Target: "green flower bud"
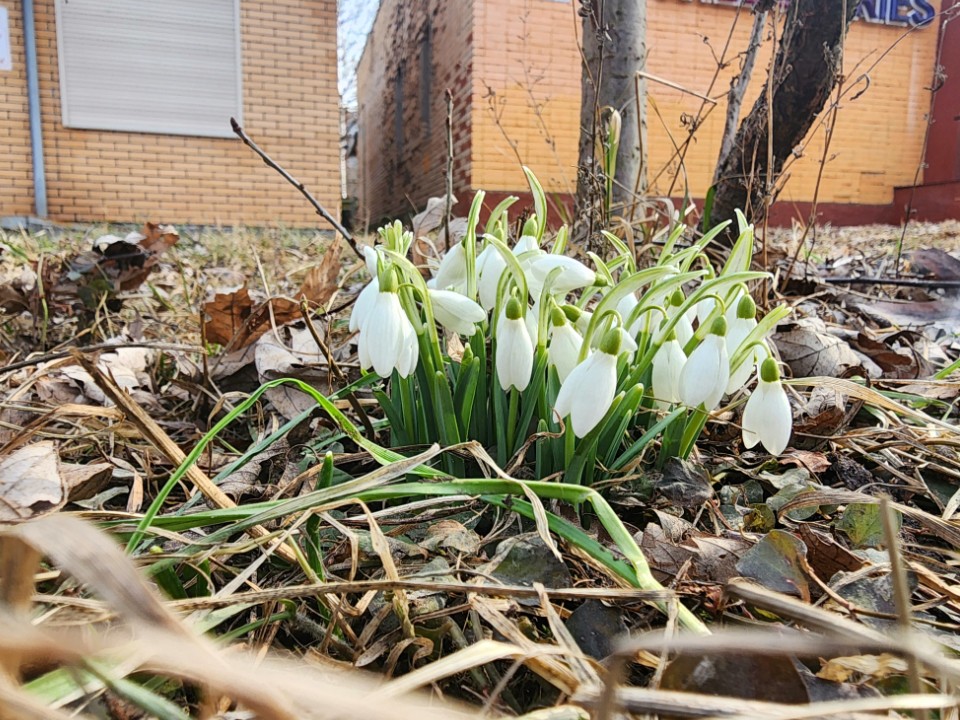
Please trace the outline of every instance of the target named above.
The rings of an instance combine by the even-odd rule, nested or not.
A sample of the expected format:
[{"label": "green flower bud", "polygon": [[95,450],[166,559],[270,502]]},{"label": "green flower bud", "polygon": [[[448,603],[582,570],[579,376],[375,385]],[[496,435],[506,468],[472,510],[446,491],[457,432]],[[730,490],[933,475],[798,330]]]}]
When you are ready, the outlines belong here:
[{"label": "green flower bud", "polygon": [[714,320],[709,331],[712,334],[722,337],[726,337],[727,327],[727,320],[721,315]]},{"label": "green flower bud", "polygon": [[506,307],[506,311],[505,311],[507,319],[514,320],[521,319],[523,316],[523,309],[519,300],[515,297],[511,297],[508,301]]},{"label": "green flower bud", "polygon": [[463,351],[461,361],[461,365],[467,365],[471,362],[474,357],[474,353],[470,344],[466,344]]},{"label": "green flower bud", "polygon": [[396,272],[393,266],[389,265],[383,269],[380,285],[380,292],[397,292],[399,283],[397,277]]},{"label": "green flower bud", "polygon": [[670,305],[677,307],[681,306],[685,301],[686,299],[681,289],[676,289],[673,293],[670,298]]},{"label": "green flower bud", "polygon": [[583,313],[580,309],[573,305],[566,304],[561,307],[561,309],[568,320],[574,324],[579,320]]},{"label": "green flower bud", "polygon": [[737,309],[737,319],[755,319],[756,315],[756,305],[755,303],[750,295],[744,295],[740,300]]},{"label": "green flower bud", "polygon": [[768,357],[763,360],[760,369],[760,377],[763,382],[772,383],[780,381],[780,376],[779,367],[777,362],[773,357]]},{"label": "green flower bud", "polygon": [[619,354],[621,343],[621,333],[619,328],[614,328],[606,332],[600,344],[600,351],[615,356]]},{"label": "green flower bud", "polygon": [[566,316],[561,308],[554,306],[550,312],[550,320],[552,325],[556,327],[560,327],[566,324],[567,321]]}]

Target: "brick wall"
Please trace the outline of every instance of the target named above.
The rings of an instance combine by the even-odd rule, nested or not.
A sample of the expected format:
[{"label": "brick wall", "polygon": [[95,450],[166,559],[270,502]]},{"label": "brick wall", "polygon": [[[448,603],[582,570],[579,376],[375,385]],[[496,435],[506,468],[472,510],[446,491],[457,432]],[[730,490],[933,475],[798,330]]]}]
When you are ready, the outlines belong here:
[{"label": "brick wall", "polygon": [[[526,187],[519,169],[520,160],[534,168],[549,189],[562,191],[575,186],[576,140],[579,126],[580,60],[576,44],[579,19],[575,17],[576,3],[549,0],[485,0],[477,13],[473,139],[473,186],[490,190],[515,191]],[[894,186],[912,183],[920,159],[937,39],[936,24],[908,33],[902,28],[856,22],[849,33],[844,66],[848,84],[869,69],[870,86],[859,98],[852,97],[866,86],[862,83],[844,99],[820,187],[820,202],[884,204],[892,202]],[[650,81],[648,115],[650,177],[654,193],[682,196],[686,176],[691,196],[703,197],[711,181],[722,133],[729,80],[739,67],[735,55],[746,47],[753,16],[732,8],[678,0],[648,0],[648,72],[720,101],[705,118],[680,167],[672,149],[687,137],[685,122],[699,111],[701,99]],[[788,180],[779,198],[785,203],[809,201],[813,196],[823,146],[824,130],[820,126],[803,149],[803,157],[790,164]],[[770,43],[759,56],[743,112],[748,111],[765,82]],[[714,54],[720,55],[735,20],[728,57],[734,61],[711,82],[716,69]],[[492,104],[487,86],[496,94]]]},{"label": "brick wall", "polygon": [[33,210],[33,185],[24,58],[22,20],[19,1],[4,3],[9,13],[12,60],[13,71],[0,71],[0,153],[0,215],[27,215]]},{"label": "brick wall", "polygon": [[[299,194],[237,140],[228,139],[70,129],[62,127],[53,0],[36,0],[36,22],[49,214],[54,221],[152,221],[172,223],[325,226]],[[339,213],[340,182],[335,0],[241,0],[244,123],[247,131],[270,154],[309,187],[330,212]],[[11,13],[14,72],[0,74],[0,136],[11,136],[11,143],[0,142],[0,216],[29,214],[33,209],[20,10],[20,2],[5,3]]]},{"label": "brick wall", "polygon": [[359,221],[376,224],[382,219],[406,214],[423,207],[430,196],[442,196],[445,190],[446,146],[446,116],[445,89],[452,90],[454,101],[454,193],[461,199],[470,194],[472,158],[470,131],[476,108],[473,66],[475,0],[382,0],[358,68],[357,81],[359,129],[360,193]]}]

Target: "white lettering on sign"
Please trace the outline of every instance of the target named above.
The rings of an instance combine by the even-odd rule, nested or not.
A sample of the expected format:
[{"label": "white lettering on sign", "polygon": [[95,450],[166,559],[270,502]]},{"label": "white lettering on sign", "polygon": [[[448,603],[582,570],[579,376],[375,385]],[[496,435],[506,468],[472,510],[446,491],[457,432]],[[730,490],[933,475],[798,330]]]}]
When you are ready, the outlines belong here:
[{"label": "white lettering on sign", "polygon": [[11,44],[10,39],[8,12],[6,7],[0,6],[0,70],[7,71],[12,70]]},{"label": "white lettering on sign", "polygon": [[[894,26],[909,27],[926,26],[934,20],[936,12],[929,0],[859,0],[855,18],[868,22]],[[700,0],[706,4],[713,4],[730,6],[734,7],[742,5],[748,7],[752,6],[756,0]],[[788,4],[785,0],[781,0],[782,5]]]}]

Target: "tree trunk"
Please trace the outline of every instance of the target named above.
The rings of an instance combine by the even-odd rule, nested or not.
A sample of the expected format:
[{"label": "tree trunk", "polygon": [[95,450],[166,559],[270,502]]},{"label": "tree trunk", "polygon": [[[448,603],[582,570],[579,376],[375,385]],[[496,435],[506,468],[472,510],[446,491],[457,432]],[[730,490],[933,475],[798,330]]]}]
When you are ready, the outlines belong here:
[{"label": "tree trunk", "polygon": [[[711,225],[730,219],[733,228],[723,236],[729,246],[736,237],[735,208],[742,209],[750,221],[763,221],[766,196],[786,161],[801,142],[826,104],[837,81],[841,66],[843,41],[858,4],[853,0],[847,0],[845,17],[837,0],[793,0],[788,7],[783,33],[767,85],[772,88],[772,112],[768,113],[768,91],[763,91],[740,127],[730,152],[720,159],[711,218]],[[772,119],[772,165],[768,176],[768,128]]]},{"label": "tree trunk", "polygon": [[612,213],[623,214],[630,211],[637,196],[645,192],[646,137],[645,81],[636,74],[643,68],[646,54],[646,0],[581,0],[583,59],[581,94],[581,120],[576,211],[577,218],[589,218],[591,232],[602,202],[604,188],[603,167],[598,161],[597,150],[601,128],[600,115],[602,109],[609,106],[619,111],[621,118],[621,133],[614,180]]}]

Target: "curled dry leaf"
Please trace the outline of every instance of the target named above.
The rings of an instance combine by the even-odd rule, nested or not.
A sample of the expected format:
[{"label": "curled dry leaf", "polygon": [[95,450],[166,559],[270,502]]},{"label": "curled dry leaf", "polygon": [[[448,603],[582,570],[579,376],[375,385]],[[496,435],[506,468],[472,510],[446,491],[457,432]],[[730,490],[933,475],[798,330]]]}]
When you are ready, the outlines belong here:
[{"label": "curled dry leaf", "polygon": [[300,304],[287,298],[272,298],[262,303],[255,305],[246,286],[233,292],[217,294],[212,301],[205,303],[203,309],[205,317],[204,326],[204,335],[207,342],[220,344],[233,350],[245,347],[263,335],[271,326],[271,317],[278,327],[301,318]]},{"label": "curled dry leaf", "polygon": [[845,341],[828,333],[825,324],[817,318],[800,318],[794,322],[781,324],[773,338],[782,360],[788,364],[794,377],[824,376],[839,377],[849,368],[858,366],[861,362],[856,354]]},{"label": "curled dry leaf", "polygon": [[0,522],[17,523],[50,514],[61,508],[66,503],[66,492],[58,455],[53,442],[45,441],[20,448],[7,457],[0,461]]},{"label": "curled dry leaf", "polygon": [[300,295],[312,305],[323,307],[332,298],[338,287],[338,281],[342,243],[338,234],[324,253],[322,261],[308,270],[300,289]]}]

